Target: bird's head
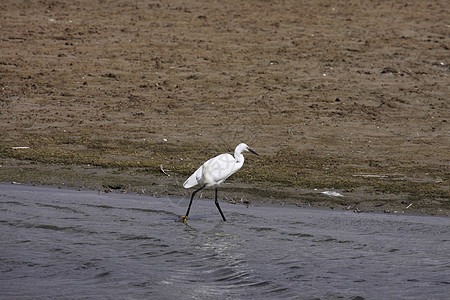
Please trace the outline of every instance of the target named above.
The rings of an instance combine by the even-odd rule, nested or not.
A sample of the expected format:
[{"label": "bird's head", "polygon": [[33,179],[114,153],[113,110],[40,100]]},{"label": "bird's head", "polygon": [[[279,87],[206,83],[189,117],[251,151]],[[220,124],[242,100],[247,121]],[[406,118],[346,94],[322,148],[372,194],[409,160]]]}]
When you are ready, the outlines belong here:
[{"label": "bird's head", "polygon": [[250,152],[256,155],[260,155],[259,154],[255,152],[255,151],[248,147],[250,146],[246,145],[248,144],[242,143],[240,144],[236,147],[235,153],[236,152],[241,153],[245,151],[248,152]]}]

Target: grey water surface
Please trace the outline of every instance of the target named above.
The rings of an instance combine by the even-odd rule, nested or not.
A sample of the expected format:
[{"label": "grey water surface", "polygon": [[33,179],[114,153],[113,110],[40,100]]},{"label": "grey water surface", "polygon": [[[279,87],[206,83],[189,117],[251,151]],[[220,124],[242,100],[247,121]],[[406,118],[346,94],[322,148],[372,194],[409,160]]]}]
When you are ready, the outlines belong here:
[{"label": "grey water surface", "polygon": [[247,207],[220,202],[228,221],[223,222],[212,200],[195,199],[187,224],[174,221],[187,210],[188,199],[112,193],[6,184],[0,184],[0,299],[181,299],[293,299],[449,299],[450,291],[450,218],[422,216],[376,214],[265,205]]}]

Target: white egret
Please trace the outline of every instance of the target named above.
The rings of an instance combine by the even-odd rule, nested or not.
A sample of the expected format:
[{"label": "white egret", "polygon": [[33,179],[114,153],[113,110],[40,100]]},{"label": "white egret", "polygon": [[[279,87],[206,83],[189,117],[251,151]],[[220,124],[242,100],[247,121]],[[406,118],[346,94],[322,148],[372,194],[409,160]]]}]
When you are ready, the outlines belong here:
[{"label": "white egret", "polygon": [[208,160],[201,166],[184,182],[183,187],[186,188],[190,188],[199,185],[200,187],[193,192],[190,201],[187,211],[185,216],[180,216],[182,222],[186,222],[195,194],[206,187],[215,187],[215,204],[219,211],[224,221],[226,221],[225,217],[219,205],[217,197],[217,187],[222,183],[230,176],[240,169],[243,165],[244,159],[242,152],[247,151],[251,152],[257,155],[260,155],[248,147],[245,143],[241,143],[235,148],[234,157],[230,154],[221,154]]}]

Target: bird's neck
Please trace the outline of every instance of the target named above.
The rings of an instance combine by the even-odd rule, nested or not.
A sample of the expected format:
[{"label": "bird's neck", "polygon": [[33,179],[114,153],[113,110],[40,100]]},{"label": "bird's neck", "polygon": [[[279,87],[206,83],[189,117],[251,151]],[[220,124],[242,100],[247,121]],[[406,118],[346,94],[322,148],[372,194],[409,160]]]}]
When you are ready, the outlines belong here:
[{"label": "bird's neck", "polygon": [[241,152],[235,151],[234,156],[235,159],[237,163],[243,163],[244,161],[244,156]]}]

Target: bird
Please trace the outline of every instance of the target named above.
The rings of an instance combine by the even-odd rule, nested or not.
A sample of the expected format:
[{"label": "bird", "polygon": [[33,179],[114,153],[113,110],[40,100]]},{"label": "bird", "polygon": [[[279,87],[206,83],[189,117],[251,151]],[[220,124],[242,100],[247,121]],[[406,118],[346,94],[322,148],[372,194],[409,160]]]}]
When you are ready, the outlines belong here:
[{"label": "bird", "polygon": [[256,155],[259,155],[246,144],[241,142],[235,149],[234,156],[228,153],[221,154],[208,160],[202,165],[183,183],[183,187],[187,189],[192,187],[199,186],[199,188],[192,193],[188,208],[185,216],[180,216],[182,222],[185,223],[188,217],[189,213],[195,194],[206,187],[215,187],[215,204],[219,211],[224,222],[227,221],[221,209],[217,198],[218,190],[218,186],[226,180],[230,176],[243,167],[244,159],[242,152],[250,152]]}]

